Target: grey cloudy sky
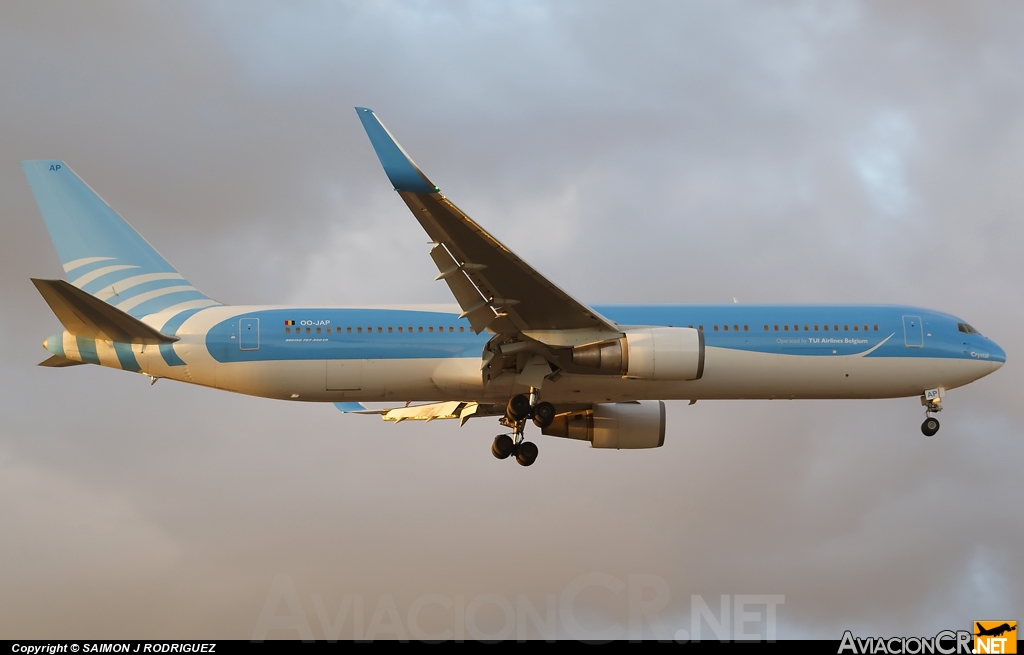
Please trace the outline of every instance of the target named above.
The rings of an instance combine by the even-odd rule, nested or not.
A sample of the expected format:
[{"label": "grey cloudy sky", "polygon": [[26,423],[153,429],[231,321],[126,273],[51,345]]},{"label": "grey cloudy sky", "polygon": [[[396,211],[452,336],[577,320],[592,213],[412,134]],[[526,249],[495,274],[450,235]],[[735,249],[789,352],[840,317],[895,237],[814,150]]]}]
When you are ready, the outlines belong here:
[{"label": "grey cloudy sky", "polygon": [[[367,621],[386,596],[401,613],[423,596],[527,598],[539,608],[586,575],[658,577],[671,596],[661,613],[666,635],[689,626],[692,593],[716,605],[720,594],[780,594],[779,635],[838,638],[846,628],[882,635],[925,635],[980,619],[1019,619],[1024,612],[1024,531],[1019,480],[1024,414],[1019,398],[1024,228],[1024,11],[1018,3],[320,2],[316,3],[0,3],[0,359],[0,637],[251,637],[275,580],[287,576],[318,639],[317,598],[332,617],[346,595],[363,597]],[[351,108],[371,106],[431,178],[468,213],[575,297],[590,302],[888,302],[928,306],[962,316],[1005,348],[1010,362],[995,375],[948,394],[938,437],[922,438],[918,400],[671,403],[665,448],[643,452],[603,452],[555,439],[542,439],[539,462],[528,470],[493,459],[488,451],[496,424],[390,426],[321,406],[254,399],[91,367],[40,369],[40,340],[60,327],[27,278],[59,276],[60,266],[18,164],[21,159],[63,158],[197,286],[226,303],[450,302],[428,259],[426,238],[393,193]],[[576,618],[587,630],[628,624],[627,592],[591,586],[575,599]],[[436,604],[419,616],[424,629],[451,626],[452,617]],[[477,612],[481,630],[502,624],[493,602]]]}]

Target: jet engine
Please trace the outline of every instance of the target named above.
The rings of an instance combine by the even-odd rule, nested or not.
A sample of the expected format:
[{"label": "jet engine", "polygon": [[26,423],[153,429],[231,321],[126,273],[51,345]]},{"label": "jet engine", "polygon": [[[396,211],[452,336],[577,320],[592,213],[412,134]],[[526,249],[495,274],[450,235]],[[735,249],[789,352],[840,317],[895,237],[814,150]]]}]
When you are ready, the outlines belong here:
[{"label": "jet engine", "polygon": [[575,347],[571,350],[573,364],[582,367],[593,368],[606,373],[616,373],[628,378],[663,381],[683,381],[700,379],[703,374],[705,355],[704,333],[692,328],[650,327],[626,330],[624,337]]},{"label": "jet engine", "polygon": [[586,410],[558,414],[547,428],[541,430],[546,435],[589,441],[594,448],[637,449],[661,447],[664,443],[666,420],[664,401],[637,401],[639,402],[597,404]]}]

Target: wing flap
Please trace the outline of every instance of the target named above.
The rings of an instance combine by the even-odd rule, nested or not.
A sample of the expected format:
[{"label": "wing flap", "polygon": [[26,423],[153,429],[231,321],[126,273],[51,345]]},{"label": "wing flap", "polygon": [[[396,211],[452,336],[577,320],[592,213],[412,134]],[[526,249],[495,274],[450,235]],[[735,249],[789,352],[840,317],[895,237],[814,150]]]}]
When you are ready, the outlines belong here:
[{"label": "wing flap", "polygon": [[441,402],[376,410],[365,410],[353,412],[363,414],[380,414],[383,420],[398,423],[408,420],[430,421],[440,419],[460,419],[463,425],[470,417],[504,415],[504,409],[492,404],[462,401],[447,401]]},{"label": "wing flap", "polygon": [[472,329],[478,334],[487,328],[495,319],[496,315],[488,299],[484,297],[468,275],[466,271],[479,270],[485,266],[468,262],[458,263],[443,244],[439,243],[431,250],[430,255],[438,268],[439,274],[436,279],[444,279],[463,311],[459,318],[467,318],[470,322]]}]

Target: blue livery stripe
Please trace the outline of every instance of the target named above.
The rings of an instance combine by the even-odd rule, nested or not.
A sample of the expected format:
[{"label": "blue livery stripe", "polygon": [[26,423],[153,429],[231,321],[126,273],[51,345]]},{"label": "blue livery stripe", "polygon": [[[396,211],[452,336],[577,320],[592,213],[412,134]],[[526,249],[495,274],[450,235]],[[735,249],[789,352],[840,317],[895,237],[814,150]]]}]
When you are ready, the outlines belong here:
[{"label": "blue livery stripe", "polygon": [[113,346],[119,362],[123,370],[138,372],[141,370],[130,344],[114,342]]},{"label": "blue livery stripe", "polygon": [[[202,294],[195,290],[192,286],[179,281],[176,285],[166,286],[139,294],[127,299],[121,300],[114,305],[122,311],[140,315],[145,315],[161,311],[180,302],[205,298]],[[191,294],[184,296],[178,294]]]},{"label": "blue livery stripe", "polygon": [[117,280],[106,286],[96,286],[90,285],[84,290],[103,300],[118,296],[119,300],[112,301],[114,304],[135,294],[166,285],[180,284],[185,281],[179,273],[153,273],[128,276]]},{"label": "blue livery stripe", "polygon": [[[116,282],[111,285],[102,286],[92,289],[88,288],[84,290],[115,306],[135,297],[148,292],[163,288],[179,286],[187,284],[180,276],[168,279],[159,279],[146,281],[123,288]],[[131,277],[121,283],[131,284]]]},{"label": "blue livery stripe", "polygon": [[[172,335],[176,335],[178,330],[187,319],[203,309],[190,309],[177,314],[170,319],[162,326],[161,331],[165,334]],[[182,366],[186,364],[177,354],[174,350],[174,343],[160,344],[160,353],[167,365],[172,366]]]},{"label": "blue livery stripe", "polygon": [[94,364],[100,364],[97,352],[95,339],[76,336],[76,341],[81,361]]}]

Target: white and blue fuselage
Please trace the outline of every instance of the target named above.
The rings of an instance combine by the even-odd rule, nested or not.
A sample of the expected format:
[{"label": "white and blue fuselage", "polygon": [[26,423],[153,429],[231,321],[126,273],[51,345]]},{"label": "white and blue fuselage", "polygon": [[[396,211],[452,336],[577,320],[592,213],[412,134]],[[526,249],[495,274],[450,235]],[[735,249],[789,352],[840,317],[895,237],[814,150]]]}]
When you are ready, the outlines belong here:
[{"label": "white and blue fuselage", "polygon": [[[179,337],[177,343],[157,345],[119,344],[64,334],[47,339],[47,350],[62,357],[261,397],[306,401],[424,401],[457,400],[501,402],[519,391],[512,376],[484,384],[480,356],[491,334],[474,334],[459,312],[389,309],[217,306],[186,310],[171,317],[159,312],[141,319],[160,331]],[[703,331],[706,348],[703,376],[693,381],[648,381],[617,376],[565,375],[544,385],[544,398],[554,403],[616,402],[643,399],[769,399],[880,398],[916,396],[931,388],[954,389],[989,374],[1006,362],[1003,349],[952,315],[906,306],[834,305],[595,305],[593,309],[622,326],[692,327]]]}]

